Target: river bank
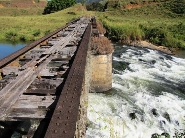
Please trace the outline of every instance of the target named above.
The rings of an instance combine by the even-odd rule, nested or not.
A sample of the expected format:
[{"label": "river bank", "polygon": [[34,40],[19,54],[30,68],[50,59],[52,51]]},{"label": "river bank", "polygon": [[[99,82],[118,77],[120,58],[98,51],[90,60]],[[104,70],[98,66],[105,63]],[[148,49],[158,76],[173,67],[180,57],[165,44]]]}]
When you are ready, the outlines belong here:
[{"label": "river bank", "polygon": [[129,43],[129,45],[137,47],[148,48],[153,50],[157,50],[163,52],[167,54],[173,55],[176,53],[174,52],[178,50],[178,49],[166,47],[164,46],[158,46],[146,41],[137,41]]}]

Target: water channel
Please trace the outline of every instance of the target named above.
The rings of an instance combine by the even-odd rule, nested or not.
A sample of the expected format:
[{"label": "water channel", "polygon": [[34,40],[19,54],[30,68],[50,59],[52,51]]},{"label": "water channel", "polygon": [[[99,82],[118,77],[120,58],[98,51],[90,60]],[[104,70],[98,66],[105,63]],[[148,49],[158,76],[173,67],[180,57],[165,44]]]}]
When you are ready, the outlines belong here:
[{"label": "water channel", "polygon": [[[185,59],[171,56],[155,50],[136,48],[138,47],[119,46],[115,45],[115,51],[113,55],[113,89],[105,93],[89,93],[88,114],[88,119],[87,138],[150,138],[155,135],[170,135],[170,138],[181,135],[184,135],[185,125]],[[183,55],[181,51],[181,56]]]},{"label": "water channel", "polygon": [[0,59],[1,59],[7,56],[20,49],[27,45],[28,44],[22,43],[15,43],[5,42],[1,42],[0,45]]}]

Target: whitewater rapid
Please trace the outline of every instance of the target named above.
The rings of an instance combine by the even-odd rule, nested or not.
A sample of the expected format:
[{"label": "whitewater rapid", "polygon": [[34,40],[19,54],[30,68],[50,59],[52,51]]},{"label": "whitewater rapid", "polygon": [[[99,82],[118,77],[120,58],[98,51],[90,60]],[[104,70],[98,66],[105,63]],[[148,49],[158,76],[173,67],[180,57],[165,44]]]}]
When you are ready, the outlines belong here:
[{"label": "whitewater rapid", "polygon": [[113,89],[104,94],[102,93],[89,93],[88,110],[88,125],[86,133],[87,138],[151,138],[152,134],[157,133],[160,135],[162,133],[169,133],[171,137],[175,135],[176,132],[184,132],[185,128],[185,59],[179,58],[162,53],[158,51],[125,46],[115,46],[115,51],[113,55]]}]

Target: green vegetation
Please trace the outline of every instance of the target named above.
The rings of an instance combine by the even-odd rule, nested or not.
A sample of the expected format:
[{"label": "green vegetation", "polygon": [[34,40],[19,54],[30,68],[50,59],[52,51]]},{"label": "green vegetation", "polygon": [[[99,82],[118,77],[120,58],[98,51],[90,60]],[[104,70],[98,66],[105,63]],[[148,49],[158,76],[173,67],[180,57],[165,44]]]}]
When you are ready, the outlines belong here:
[{"label": "green vegetation", "polygon": [[47,5],[44,10],[44,14],[48,14],[58,11],[65,9],[74,5],[75,3],[76,5],[76,1],[74,0],[50,0],[52,1],[48,1]]},{"label": "green vegetation", "polygon": [[[102,14],[101,12],[97,13],[96,11],[97,16],[101,20],[107,31],[107,36],[113,40],[120,41],[124,43],[129,44],[134,41],[143,40],[147,40],[157,45],[161,45],[173,48],[178,48],[185,49],[185,15],[184,11],[185,1],[183,0],[178,0],[178,2],[175,0],[159,3],[152,3],[138,6],[134,7],[135,3],[131,5],[134,6],[130,9],[122,8],[116,8],[112,11],[113,7],[110,8],[110,4],[108,4],[108,10]],[[174,5],[182,5],[178,7]]]},{"label": "green vegetation", "polygon": [[[166,133],[162,133],[161,135],[157,133],[154,134],[150,137],[153,138],[171,138],[170,135],[171,134]],[[174,138],[183,138],[185,134],[184,132],[177,132],[179,131],[175,132],[175,136],[172,137]]]},{"label": "green vegetation", "polygon": [[91,3],[93,4],[87,4],[86,6],[87,10],[92,11],[101,11],[99,12],[104,11],[104,5],[100,4],[102,3],[96,2]]},{"label": "green vegetation", "polygon": [[6,8],[0,8],[0,21],[1,19],[0,28],[1,33],[0,36],[0,40],[23,41],[30,41],[35,40],[47,34],[64,25],[71,20],[79,17],[83,15],[95,15],[103,24],[106,29],[107,33],[106,34],[110,39],[122,42],[123,43],[129,44],[134,41],[146,40],[152,43],[157,45],[161,45],[173,48],[178,48],[185,49],[185,0],[144,0],[119,0],[115,1],[113,0],[109,0],[107,4],[105,0],[102,3],[104,12],[98,12],[103,10],[95,9],[97,10],[92,12],[86,11],[81,4],[77,4],[70,8],[54,13],[46,15],[42,15],[43,9],[39,8],[26,9]]},{"label": "green vegetation", "polygon": [[[36,40],[57,29],[63,26],[68,22],[82,16],[83,12],[82,13],[83,6],[80,4],[76,4],[76,5],[70,8],[54,13],[46,15],[42,15],[40,12],[34,15],[30,14],[30,9],[21,9],[29,12],[27,13],[29,14],[22,14],[22,12],[17,12],[17,16],[12,15],[12,12],[8,12],[11,14],[9,16],[5,15],[4,16],[0,16],[0,40],[3,41],[23,41],[27,42],[31,41]],[[5,12],[5,9],[8,11],[12,9],[14,10],[13,8],[0,8],[0,13],[2,13],[1,11]],[[87,14],[92,14],[92,12],[87,12]]]},{"label": "green vegetation", "polygon": [[43,9],[41,8],[20,8],[9,7],[5,8],[0,8],[0,14],[1,12],[0,17],[3,16],[14,16],[12,17],[21,16],[36,15],[41,15],[43,13]]}]

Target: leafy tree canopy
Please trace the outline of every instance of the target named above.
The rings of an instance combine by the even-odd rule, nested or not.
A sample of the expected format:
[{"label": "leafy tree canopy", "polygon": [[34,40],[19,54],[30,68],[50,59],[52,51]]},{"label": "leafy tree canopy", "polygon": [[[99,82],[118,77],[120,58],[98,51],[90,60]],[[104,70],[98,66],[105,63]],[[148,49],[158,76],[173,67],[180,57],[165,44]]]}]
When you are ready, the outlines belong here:
[{"label": "leafy tree canopy", "polygon": [[102,3],[96,2],[91,3],[93,4],[87,4],[86,6],[87,10],[92,11],[104,11],[104,5],[100,4]]},{"label": "leafy tree canopy", "polygon": [[57,11],[62,10],[69,7],[74,6],[72,5],[76,4],[76,0],[52,0],[48,2],[47,5],[44,10],[43,14],[49,14]]},{"label": "leafy tree canopy", "polygon": [[173,2],[172,0],[171,8],[174,13],[179,14],[185,14],[185,0],[174,0]]}]

